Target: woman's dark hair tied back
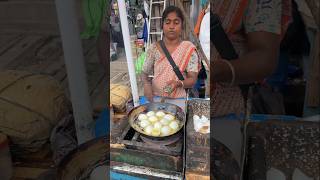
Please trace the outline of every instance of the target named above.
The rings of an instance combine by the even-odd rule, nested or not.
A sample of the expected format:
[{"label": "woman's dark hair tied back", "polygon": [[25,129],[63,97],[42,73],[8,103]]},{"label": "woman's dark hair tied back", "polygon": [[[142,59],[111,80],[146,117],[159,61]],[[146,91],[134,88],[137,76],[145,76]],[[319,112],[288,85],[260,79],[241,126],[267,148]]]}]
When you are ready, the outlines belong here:
[{"label": "woman's dark hair tied back", "polygon": [[175,12],[178,18],[179,17],[181,19],[182,25],[184,21],[184,19],[183,14],[181,9],[175,6],[167,6],[169,7],[165,8],[164,13],[163,11],[161,22],[161,26],[163,26],[163,24],[168,15],[169,14],[173,12]]}]

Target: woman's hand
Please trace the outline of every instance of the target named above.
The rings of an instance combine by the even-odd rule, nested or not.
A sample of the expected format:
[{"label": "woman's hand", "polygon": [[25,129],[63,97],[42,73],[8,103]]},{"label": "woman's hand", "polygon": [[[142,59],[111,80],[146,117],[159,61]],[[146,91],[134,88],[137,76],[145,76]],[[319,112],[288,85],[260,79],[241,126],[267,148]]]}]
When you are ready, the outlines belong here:
[{"label": "woman's hand", "polygon": [[171,80],[167,82],[167,86],[170,86],[172,90],[172,92],[179,87],[182,87],[183,85],[181,81],[173,80]]}]

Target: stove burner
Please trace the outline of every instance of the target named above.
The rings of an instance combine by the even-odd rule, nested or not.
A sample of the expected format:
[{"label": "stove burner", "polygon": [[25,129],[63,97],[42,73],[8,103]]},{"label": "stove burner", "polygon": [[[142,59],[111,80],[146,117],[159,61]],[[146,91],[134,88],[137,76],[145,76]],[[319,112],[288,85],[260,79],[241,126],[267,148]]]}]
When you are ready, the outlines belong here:
[{"label": "stove burner", "polygon": [[129,125],[124,131],[119,139],[120,143],[126,145],[126,148],[133,149],[135,149],[147,151],[154,153],[158,153],[168,155],[177,156],[181,156],[182,154],[183,138],[183,131],[180,132],[171,136],[158,139],[158,138],[153,139],[152,137],[147,137],[137,132]]}]

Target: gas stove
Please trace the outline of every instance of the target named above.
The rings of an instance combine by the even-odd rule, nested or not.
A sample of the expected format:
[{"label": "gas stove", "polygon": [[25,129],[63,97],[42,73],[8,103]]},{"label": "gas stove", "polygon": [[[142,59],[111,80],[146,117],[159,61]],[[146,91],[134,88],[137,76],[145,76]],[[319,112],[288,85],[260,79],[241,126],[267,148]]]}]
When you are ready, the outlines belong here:
[{"label": "gas stove", "polygon": [[[207,178],[208,177],[209,161],[208,156],[209,145],[204,143],[209,143],[207,135],[200,135],[194,132],[193,123],[192,121],[188,122],[194,113],[201,115],[202,114],[209,116],[208,113],[202,113],[202,111],[208,111],[209,101],[193,100],[189,102],[191,106],[189,110],[186,127],[187,131],[186,135],[186,153],[187,157],[185,160],[183,153],[185,133],[183,129],[180,134],[178,133],[172,136],[165,138],[153,138],[136,132],[128,123],[128,117],[124,117],[119,123],[115,124],[111,132],[110,159],[110,163],[111,173],[116,173],[113,175],[125,179],[133,179],[136,177],[140,177],[144,179],[182,179],[184,172],[183,162],[186,163],[185,170],[186,176],[195,174],[199,174]],[[201,152],[201,157],[199,157],[199,152]],[[131,177],[126,178],[127,174]],[[198,106],[194,105],[196,104],[201,104]],[[200,107],[201,112],[198,112]]]},{"label": "gas stove", "polygon": [[[111,177],[120,177],[123,179],[176,179],[182,179],[183,165],[183,131],[179,134],[170,137],[163,140],[157,140],[147,137],[140,133],[135,131],[128,123],[120,129],[117,134],[113,134],[112,136],[116,135],[117,137],[111,146],[110,153]],[[124,122],[128,122],[125,119]]]},{"label": "gas stove", "polygon": [[167,138],[161,139],[162,140],[154,139],[150,138],[136,131],[129,125],[124,130],[120,138],[119,139],[119,143],[123,144],[129,149],[135,149],[149,152],[153,153],[157,153],[166,155],[175,156],[182,156],[183,146],[183,131]]}]

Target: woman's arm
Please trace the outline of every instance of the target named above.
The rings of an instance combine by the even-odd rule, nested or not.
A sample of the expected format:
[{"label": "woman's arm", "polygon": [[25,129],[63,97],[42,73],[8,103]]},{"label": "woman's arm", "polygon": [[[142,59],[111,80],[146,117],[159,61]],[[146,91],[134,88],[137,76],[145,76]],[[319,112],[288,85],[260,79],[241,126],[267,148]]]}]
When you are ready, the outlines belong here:
[{"label": "woman's arm", "polygon": [[151,77],[150,79],[146,73],[142,73],[142,78],[144,86],[144,93],[145,97],[149,100],[147,101],[153,102],[153,95],[152,86]]},{"label": "woman's arm", "polygon": [[167,85],[171,86],[174,89],[181,87],[186,88],[192,88],[195,84],[198,78],[198,73],[196,72],[190,72],[186,75],[188,76],[182,81],[178,80],[179,81],[175,80],[172,80],[168,81]]},{"label": "woman's arm", "polygon": [[195,84],[198,78],[198,73],[200,64],[199,59],[199,57],[196,51],[194,51],[191,56],[191,58],[189,62],[185,71],[187,72],[186,75],[185,79],[182,81],[180,81],[172,80],[167,83],[172,86],[174,88],[181,87],[188,88],[192,88]]},{"label": "woman's arm", "polygon": [[[243,84],[261,80],[268,76],[272,74],[274,70],[277,65],[278,56],[280,41],[280,35],[272,33],[264,32],[253,32],[247,34],[248,44],[248,52],[236,60],[230,61],[230,62],[234,68],[235,74],[235,84]],[[214,61],[211,65],[211,76],[214,82],[231,82],[232,78],[232,72],[229,66],[226,62],[222,61]]]},{"label": "woman's arm", "polygon": [[[250,0],[249,2],[247,11],[243,18],[243,25],[246,36],[247,43],[246,44],[248,52],[242,55],[236,60],[230,62],[234,68],[235,78],[234,84],[243,84],[250,83],[261,80],[272,74],[277,65],[279,49],[281,39],[281,35],[283,35],[284,26],[285,24],[282,17],[285,9],[290,8],[283,5],[290,6],[290,4],[284,4],[282,0],[274,0],[265,2]],[[214,82],[232,82],[232,73],[231,69],[227,63],[222,61],[216,61],[211,64],[211,74]]]},{"label": "woman's arm", "polygon": [[196,72],[188,72],[187,77],[183,82],[182,80],[183,84],[183,87],[186,88],[192,88],[195,84],[198,78],[198,73]]}]

